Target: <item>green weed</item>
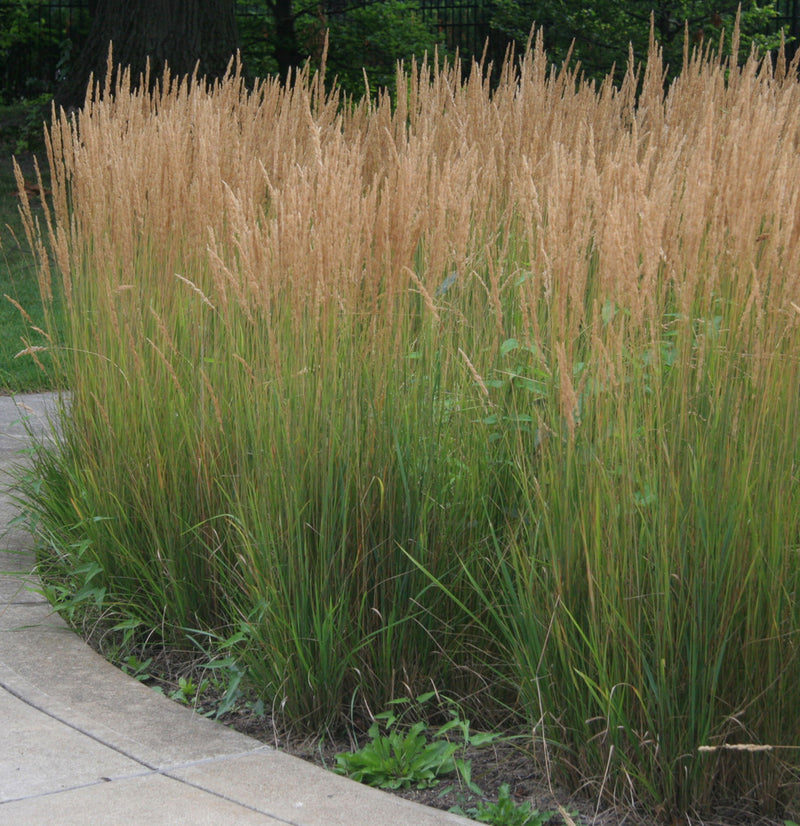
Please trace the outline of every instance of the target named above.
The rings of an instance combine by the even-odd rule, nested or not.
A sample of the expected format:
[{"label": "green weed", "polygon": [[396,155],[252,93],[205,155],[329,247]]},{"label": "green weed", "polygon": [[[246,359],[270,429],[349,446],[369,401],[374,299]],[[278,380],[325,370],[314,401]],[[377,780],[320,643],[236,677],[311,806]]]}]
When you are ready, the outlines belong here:
[{"label": "green weed", "polygon": [[426,788],[438,784],[442,776],[455,772],[456,767],[453,757],[459,745],[436,739],[429,741],[425,735],[427,728],[421,721],[404,734],[390,728],[384,736],[379,733],[378,723],[374,724],[369,730],[370,742],[357,752],[347,752],[336,755],[336,771],[362,783],[386,789],[414,788]]},{"label": "green weed", "polygon": [[493,824],[491,826],[543,826],[558,814],[553,811],[542,812],[532,807],[530,803],[516,803],[513,799],[508,784],[502,784],[498,793],[498,800],[494,802],[481,801],[476,805],[465,809],[459,806],[453,807],[450,811],[481,823]]},{"label": "green weed", "polygon": [[480,794],[481,790],[472,782],[470,762],[459,756],[468,746],[481,746],[496,741],[500,736],[496,734],[471,732],[469,720],[461,718],[457,710],[451,706],[447,711],[452,719],[433,730],[421,719],[404,730],[402,723],[407,714],[418,714],[423,710],[423,706],[436,696],[433,692],[416,697],[414,704],[406,697],[392,702],[390,710],[377,715],[368,733],[370,741],[359,750],[336,754],[335,771],[365,784],[387,789],[412,788],[428,788],[439,784],[442,777],[457,773],[461,782],[473,793]]}]

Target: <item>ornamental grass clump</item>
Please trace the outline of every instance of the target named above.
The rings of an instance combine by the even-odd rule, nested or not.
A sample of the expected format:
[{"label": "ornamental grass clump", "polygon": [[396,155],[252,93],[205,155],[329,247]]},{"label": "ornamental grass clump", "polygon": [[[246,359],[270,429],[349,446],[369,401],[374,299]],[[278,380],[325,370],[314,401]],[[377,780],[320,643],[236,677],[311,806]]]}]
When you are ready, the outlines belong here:
[{"label": "ornamental grass clump", "polygon": [[391,700],[436,688],[458,697],[482,720],[527,719],[557,773],[603,800],[665,818],[707,812],[728,800],[788,814],[797,791],[800,498],[797,442],[800,384],[800,89],[796,67],[751,58],[743,67],[710,52],[686,54],[683,72],[665,92],[659,48],[653,43],[645,70],[631,65],[621,85],[585,83],[571,67],[549,72],[539,40],[492,90],[479,66],[466,78],[455,68],[422,63],[397,72],[398,100],[351,102],[302,72],[290,88],[267,79],[248,90],[235,72],[218,85],[166,77],[152,94],[97,89],[77,116],[55,115],[47,137],[55,206],[30,238],[47,235],[57,267],[41,256],[42,295],[55,277],[68,315],[63,334],[51,333],[58,375],[72,397],[56,448],[39,447],[30,498],[52,563],[90,576],[120,611],[172,641],[193,628],[239,640],[239,654],[258,690],[287,723],[315,731],[368,721]]}]

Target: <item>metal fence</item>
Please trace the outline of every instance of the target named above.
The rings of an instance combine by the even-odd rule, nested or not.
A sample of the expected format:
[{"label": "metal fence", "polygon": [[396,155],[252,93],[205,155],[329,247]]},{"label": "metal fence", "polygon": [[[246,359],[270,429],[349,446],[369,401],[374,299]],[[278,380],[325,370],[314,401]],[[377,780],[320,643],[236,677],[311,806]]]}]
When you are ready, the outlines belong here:
[{"label": "metal fence", "polygon": [[[491,35],[490,21],[495,0],[416,0],[422,18],[436,27],[451,50],[458,49],[468,54],[481,54],[486,41]],[[346,15],[348,11],[368,5],[371,0],[324,0],[322,6],[326,15]]]},{"label": "metal fence", "polygon": [[493,9],[493,3],[488,0],[467,0],[467,2],[455,2],[444,0],[419,0],[420,11],[423,19],[434,21],[439,31],[443,36],[448,47],[452,50],[457,49],[465,55],[481,55],[488,40],[491,48],[496,39],[489,25]]},{"label": "metal fence", "polygon": [[[83,43],[90,25],[93,0],[57,0],[24,3],[0,0],[0,96],[5,98],[30,97],[53,89],[75,53]],[[491,0],[418,0],[422,18],[435,24],[450,50],[459,49],[464,55],[481,54],[485,42],[490,35],[489,20]],[[265,5],[257,2],[246,3],[240,2],[238,8],[246,57],[258,65],[264,56],[257,52],[267,49],[269,44],[261,32],[259,21],[265,17]],[[355,7],[364,5],[371,0],[322,0],[321,5],[328,14],[342,14]],[[17,32],[24,32],[23,36],[11,36],[15,23]]]},{"label": "metal fence", "polygon": [[39,94],[52,91],[60,75],[69,64],[71,57],[82,44],[90,25],[93,0],[53,0],[35,3],[4,2],[0,0],[0,96],[5,98],[34,97]]},{"label": "metal fence", "polygon": [[800,38],[800,0],[779,0],[776,4],[778,15],[775,21],[777,27],[787,26],[787,37],[790,41],[790,45],[786,50],[791,56],[797,51]]},{"label": "metal fence", "polygon": [[[87,35],[96,0],[54,0],[22,3],[0,0],[0,97],[7,99],[33,96],[52,91]],[[459,49],[463,56],[480,55],[488,40],[490,59],[502,58],[506,43],[500,41],[489,25],[494,0],[418,0],[421,16],[436,26],[450,50]],[[256,36],[245,38],[244,46],[246,58],[262,58],[256,51],[268,49],[268,44],[259,21],[265,18],[265,6],[257,2],[239,2],[238,9],[242,30]],[[776,26],[787,25],[789,35],[800,40],[800,0],[778,0]],[[372,0],[319,0],[325,12],[332,15],[346,15],[349,10],[366,4]]]}]

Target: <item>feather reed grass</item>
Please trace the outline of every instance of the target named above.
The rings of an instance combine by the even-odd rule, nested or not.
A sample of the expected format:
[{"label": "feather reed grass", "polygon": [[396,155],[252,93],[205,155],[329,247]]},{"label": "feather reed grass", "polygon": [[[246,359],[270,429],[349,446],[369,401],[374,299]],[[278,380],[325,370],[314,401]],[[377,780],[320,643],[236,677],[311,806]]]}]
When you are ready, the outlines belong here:
[{"label": "feather reed grass", "polygon": [[38,482],[27,491],[55,559],[100,581],[120,608],[170,639],[197,627],[220,635],[239,628],[239,654],[259,689],[289,723],[315,730],[362,721],[392,698],[434,685],[476,707],[487,722],[509,713],[530,721],[558,772],[607,800],[664,818],[709,810],[721,800],[748,797],[763,809],[790,811],[797,780],[800,589],[800,489],[797,476],[800,375],[800,89],[796,66],[750,58],[742,67],[707,52],[686,54],[683,71],[665,93],[659,47],[652,42],[646,69],[630,65],[621,85],[584,83],[574,68],[550,72],[539,39],[491,92],[484,73],[422,63],[397,71],[397,100],[346,101],[305,73],[288,89],[269,79],[248,90],[235,72],[217,85],[165,77],[156,92],[92,96],[78,115],[55,114],[47,137],[55,207],[42,226],[58,261],[57,275],[42,267],[43,296],[56,276],[68,310],[67,331],[53,342],[60,377],[73,396],[58,449],[37,452]]}]

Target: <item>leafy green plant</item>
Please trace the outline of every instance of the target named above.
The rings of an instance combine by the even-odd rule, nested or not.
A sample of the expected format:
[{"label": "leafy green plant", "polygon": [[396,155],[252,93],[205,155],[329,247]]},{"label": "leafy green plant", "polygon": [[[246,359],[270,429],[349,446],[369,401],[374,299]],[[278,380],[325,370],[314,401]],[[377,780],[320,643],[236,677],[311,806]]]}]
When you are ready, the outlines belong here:
[{"label": "leafy green plant", "polygon": [[450,811],[482,823],[492,824],[492,826],[543,826],[558,814],[554,811],[547,811],[541,812],[531,806],[530,802],[518,803],[514,801],[510,791],[510,787],[507,783],[501,785],[498,792],[498,798],[497,802],[481,801],[475,806],[464,809],[460,806],[451,807]]},{"label": "leafy green plant", "polygon": [[[355,6],[345,14],[332,16],[328,19],[329,43],[326,70],[331,78],[336,77],[342,89],[358,99],[367,91],[386,89],[393,94],[396,90],[396,65],[399,60],[409,64],[414,56],[421,61],[426,53],[432,59],[435,48],[443,57],[445,51],[443,40],[432,23],[423,19],[417,2],[406,0],[385,0],[385,2]],[[365,90],[365,75],[371,88]]]},{"label": "leafy green plant", "polygon": [[[48,571],[42,580],[40,590],[56,611],[71,622],[75,622],[76,617],[89,610],[99,614],[107,605],[107,587],[101,583],[103,571],[101,566],[95,561],[90,559],[71,568],[66,577],[59,572],[54,575]],[[88,542],[79,542],[69,549],[79,561],[88,548]],[[40,567],[40,574],[45,572]]]},{"label": "leafy green plant", "polygon": [[152,679],[152,675],[148,671],[154,658],[149,657],[145,660],[140,660],[136,655],[132,654],[124,659],[120,666],[121,670],[138,681],[142,682],[146,682]]},{"label": "leafy green plant", "polygon": [[67,70],[74,54],[84,40],[90,25],[89,7],[74,4],[70,7],[51,5],[47,13],[41,3],[30,0],[17,0],[0,5],[0,69],[4,82],[3,94],[8,98],[29,98],[45,91],[52,93],[56,84]]},{"label": "leafy green plant", "polygon": [[[148,683],[156,691],[184,705],[192,705],[196,711],[204,716],[218,719],[236,707],[247,707],[255,716],[264,716],[263,702],[248,695],[248,691],[242,685],[246,672],[234,656],[223,656],[231,647],[240,641],[237,635],[207,646],[199,646],[204,659],[194,664],[195,676],[179,676],[175,688],[169,688],[168,683],[175,680],[170,674],[157,672],[152,668],[153,656],[141,660],[137,653],[124,654],[133,644],[132,632],[142,626],[138,620],[130,619],[116,624],[109,631],[113,633],[123,631],[123,637],[106,655],[125,672],[139,681]],[[197,630],[192,630],[190,639],[197,644]]]},{"label": "leafy green plant", "polygon": [[49,114],[49,109],[52,98],[51,93],[44,93],[38,96],[21,101],[15,108],[19,109],[20,114],[16,120],[16,127],[14,136],[14,153],[19,154],[27,152],[43,150],[44,126]]},{"label": "leafy green plant", "polygon": [[[457,772],[461,782],[477,795],[482,792],[472,780],[470,762],[456,756],[469,746],[481,746],[496,741],[500,735],[494,733],[472,732],[469,719],[461,719],[457,709],[450,705],[448,712],[452,719],[432,730],[422,719],[403,731],[402,721],[410,713],[420,713],[424,705],[437,696],[434,692],[418,696],[413,704],[409,698],[400,698],[390,704],[394,707],[378,715],[367,733],[371,740],[358,751],[337,754],[335,770],[365,784],[387,789],[416,787],[427,788],[438,784],[443,776]],[[454,740],[453,733],[460,735]],[[381,727],[386,730],[381,735]]]},{"label": "leafy green plant", "polygon": [[[214,718],[218,718],[230,711],[243,698],[247,669],[241,662],[238,655],[249,643],[252,630],[246,622],[242,622],[234,632],[226,636],[198,629],[187,629],[187,637],[202,653],[205,661],[201,667],[209,676],[209,683],[223,695],[213,711]],[[263,713],[263,702],[258,700],[250,705],[258,715]],[[201,638],[205,638],[206,642],[201,642]]]},{"label": "leafy green plant", "polygon": [[178,687],[169,693],[170,699],[176,700],[183,704],[190,705],[194,703],[197,699],[209,686],[209,680],[202,680],[198,683],[192,678],[179,677]]},{"label": "leafy green plant", "polygon": [[438,784],[442,776],[452,773],[456,770],[454,755],[459,746],[446,740],[428,740],[426,736],[427,726],[422,722],[417,723],[404,733],[391,729],[381,735],[377,721],[369,730],[370,742],[357,752],[346,752],[336,755],[336,771],[362,783],[386,789],[417,788],[427,788]]},{"label": "leafy green plant", "polygon": [[655,29],[655,37],[664,50],[668,73],[667,79],[671,80],[681,71],[685,26],[694,48],[718,44],[722,31],[726,30],[726,48],[730,49],[730,35],[738,14],[741,32],[739,58],[745,59],[753,45],[765,52],[779,46],[781,27],[788,33],[788,25],[780,26],[778,5],[773,2],[742,4],[729,0],[714,4],[705,0],[664,0],[656,8],[643,0],[631,0],[622,7],[605,1],[588,6],[575,0],[561,2],[525,0],[498,0],[492,6],[491,27],[513,40],[521,50],[526,45],[533,19],[541,26],[547,52],[553,62],[559,65],[570,56],[579,62],[588,76],[603,78],[615,62],[619,77],[623,73],[629,49],[633,49],[638,60],[647,54],[651,23]]}]

